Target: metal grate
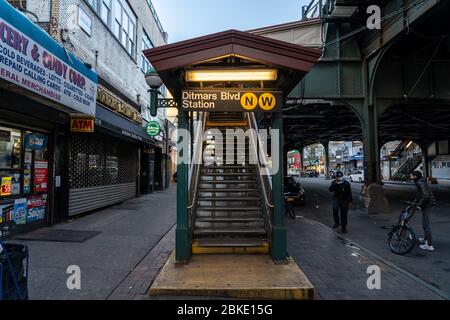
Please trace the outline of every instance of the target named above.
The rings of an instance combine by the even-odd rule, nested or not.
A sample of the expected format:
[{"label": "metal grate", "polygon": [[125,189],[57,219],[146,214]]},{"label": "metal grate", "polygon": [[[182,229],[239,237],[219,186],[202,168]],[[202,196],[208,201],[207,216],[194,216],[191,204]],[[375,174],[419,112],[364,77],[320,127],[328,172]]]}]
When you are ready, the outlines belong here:
[{"label": "metal grate", "polygon": [[70,167],[69,171],[70,177],[70,189],[103,186],[128,183],[136,181],[137,173],[137,148],[131,144],[100,134],[72,134],[71,150],[70,155]]}]

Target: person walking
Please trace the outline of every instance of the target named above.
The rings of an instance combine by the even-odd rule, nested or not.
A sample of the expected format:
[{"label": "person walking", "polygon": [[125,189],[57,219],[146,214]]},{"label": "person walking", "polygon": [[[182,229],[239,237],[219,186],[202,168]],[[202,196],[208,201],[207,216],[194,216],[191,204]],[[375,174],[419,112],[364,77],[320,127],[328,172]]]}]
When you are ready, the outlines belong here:
[{"label": "person walking", "polygon": [[342,229],[342,233],[347,233],[348,213],[349,206],[352,202],[352,195],[351,186],[349,182],[343,179],[343,175],[342,171],[337,171],[335,175],[336,175],[336,179],[332,181],[331,185],[329,188],[330,192],[334,192],[332,205],[333,209],[333,216],[335,224],[334,223],[333,228],[338,228],[340,225]]},{"label": "person walking", "polygon": [[433,241],[431,227],[431,217],[434,210],[436,206],[436,201],[429,184],[427,182],[420,171],[414,171],[411,175],[411,179],[415,182],[416,188],[416,193],[412,204],[422,211],[422,224],[424,232],[424,238],[419,238],[419,241],[422,243],[419,247],[423,250],[434,251]]}]

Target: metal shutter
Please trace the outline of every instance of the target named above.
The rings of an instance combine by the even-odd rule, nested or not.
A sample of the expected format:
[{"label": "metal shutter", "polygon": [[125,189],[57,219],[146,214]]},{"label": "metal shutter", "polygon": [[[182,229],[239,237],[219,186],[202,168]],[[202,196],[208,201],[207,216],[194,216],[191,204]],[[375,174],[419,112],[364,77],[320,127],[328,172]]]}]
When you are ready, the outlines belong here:
[{"label": "metal shutter", "polygon": [[138,166],[137,154],[138,150],[135,145],[101,134],[81,134],[72,134],[71,140],[70,163],[69,174],[70,178],[69,203],[69,216],[75,215],[114,204],[135,197],[136,193],[136,182]]}]

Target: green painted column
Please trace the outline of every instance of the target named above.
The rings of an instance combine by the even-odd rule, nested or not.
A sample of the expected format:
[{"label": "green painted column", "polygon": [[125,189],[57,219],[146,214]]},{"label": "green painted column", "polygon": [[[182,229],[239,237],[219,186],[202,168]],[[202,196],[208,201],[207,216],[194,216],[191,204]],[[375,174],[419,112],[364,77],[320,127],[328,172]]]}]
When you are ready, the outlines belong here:
[{"label": "green painted column", "polygon": [[[176,249],[175,247],[176,262],[181,263],[189,262],[188,261],[191,255],[191,247],[189,229],[187,205],[188,205],[188,164],[179,162],[177,166],[177,214],[176,237]],[[183,153],[188,151],[188,146],[190,142],[187,140],[182,140],[184,136],[180,134],[178,138],[178,159],[183,159]],[[180,110],[178,116],[178,130],[188,130],[188,113]]]},{"label": "green painted column", "polygon": [[287,249],[286,230],[284,224],[284,168],[286,165],[284,162],[284,151],[283,119],[281,111],[280,113],[272,113],[272,129],[279,130],[279,137],[278,141],[272,141],[272,144],[278,143],[279,147],[279,154],[272,154],[272,157],[278,157],[278,159],[271,158],[273,162],[277,160],[279,164],[279,170],[272,175],[272,202],[274,206],[272,230],[272,237],[271,256],[274,261],[285,261],[288,257]]}]

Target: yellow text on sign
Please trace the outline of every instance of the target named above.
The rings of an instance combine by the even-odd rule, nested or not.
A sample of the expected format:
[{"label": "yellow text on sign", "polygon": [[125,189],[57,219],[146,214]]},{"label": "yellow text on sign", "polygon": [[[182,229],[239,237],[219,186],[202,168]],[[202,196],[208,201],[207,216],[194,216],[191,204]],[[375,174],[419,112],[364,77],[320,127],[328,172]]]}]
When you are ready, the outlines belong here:
[{"label": "yellow text on sign", "polygon": [[274,95],[270,93],[263,93],[259,98],[259,100],[255,93],[244,93],[240,99],[241,105],[245,110],[250,111],[254,109],[259,105],[260,108],[266,111],[269,111],[273,109],[276,105],[276,99]]},{"label": "yellow text on sign", "polygon": [[257,96],[253,93],[246,93],[242,95],[241,100],[241,105],[244,109],[250,111],[257,107],[258,101],[258,100]]}]

